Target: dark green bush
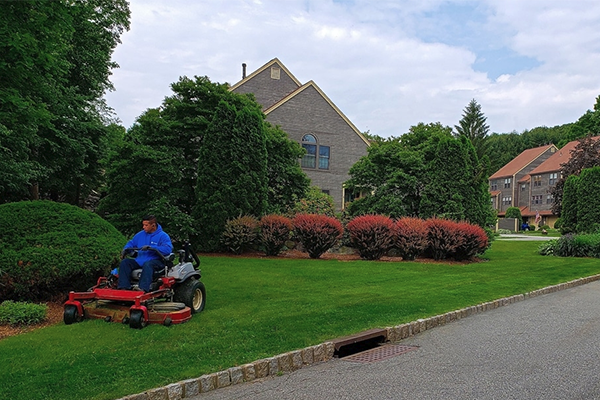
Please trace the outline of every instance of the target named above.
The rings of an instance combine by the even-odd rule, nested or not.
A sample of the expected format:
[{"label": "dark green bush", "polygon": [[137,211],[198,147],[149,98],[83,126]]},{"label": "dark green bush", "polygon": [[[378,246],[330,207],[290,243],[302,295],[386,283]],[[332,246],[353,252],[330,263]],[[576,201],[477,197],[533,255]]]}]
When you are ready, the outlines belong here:
[{"label": "dark green bush", "polygon": [[326,215],[332,217],[335,215],[335,208],[333,198],[329,195],[323,192],[317,187],[311,186],[308,191],[305,198],[297,202],[294,207],[293,214],[317,214]]},{"label": "dark green bush", "polygon": [[554,225],[554,229],[561,229],[562,224],[562,220],[563,219],[559,218],[555,221]]},{"label": "dark green bush", "polygon": [[560,237],[557,242],[555,250],[555,254],[562,257],[575,257],[580,256],[580,249],[578,249],[576,245],[575,240],[576,234],[570,233]]},{"label": "dark green bush", "polygon": [[519,226],[522,222],[522,215],[519,207],[510,207],[508,209],[507,207],[505,214],[505,218],[517,218],[519,222]]},{"label": "dark green bush", "polygon": [[15,302],[11,300],[6,300],[0,304],[0,325],[4,324],[13,325],[29,325],[39,323],[45,320],[47,311],[47,306],[42,304],[37,304],[21,302]]},{"label": "dark green bush", "polygon": [[242,216],[226,222],[224,231],[221,235],[221,243],[225,248],[226,250],[235,254],[240,254],[245,251],[249,250],[252,246],[256,244],[258,236],[258,220],[251,216]]},{"label": "dark green bush", "polygon": [[95,214],[67,204],[47,201],[24,202],[11,203],[0,205],[0,274],[0,298],[14,300],[36,301],[49,300],[58,295],[74,289],[83,290],[94,284],[98,276],[105,274],[118,260],[120,252],[126,240],[113,226]]}]

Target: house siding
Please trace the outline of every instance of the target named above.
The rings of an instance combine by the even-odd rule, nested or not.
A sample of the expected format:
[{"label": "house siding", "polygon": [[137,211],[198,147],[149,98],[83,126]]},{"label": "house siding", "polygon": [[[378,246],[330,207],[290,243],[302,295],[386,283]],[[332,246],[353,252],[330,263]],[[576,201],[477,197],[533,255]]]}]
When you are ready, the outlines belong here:
[{"label": "house siding", "polygon": [[349,179],[349,170],[367,151],[367,145],[325,99],[321,95],[314,86],[310,85],[297,95],[267,114],[267,120],[273,124],[281,126],[288,134],[291,139],[300,143],[304,135],[311,134],[317,138],[319,145],[330,146],[330,168],[326,170],[303,168],[304,172],[309,176],[313,184],[326,191],[332,196],[337,209],[341,209],[343,202],[343,183]]},{"label": "house siding", "polygon": [[[497,181],[497,189],[500,193],[497,196],[496,209],[499,214],[504,214],[509,207],[521,207],[530,206],[533,190],[531,181],[528,177],[529,173],[546,161],[555,153],[557,147],[551,146],[544,151],[527,160],[523,160],[523,164],[515,167],[511,174],[502,174],[498,172],[492,175],[489,180],[491,186],[493,180]],[[504,188],[504,182],[506,178],[511,178],[511,188]],[[503,204],[503,198],[511,197],[511,204]],[[535,193],[542,190],[535,187]],[[522,191],[522,185],[525,185],[525,189]]]},{"label": "house siding", "polygon": [[[253,93],[258,103],[262,105],[268,121],[274,125],[279,125],[288,135],[291,140],[301,143],[304,135],[311,134],[317,138],[319,146],[330,146],[329,169],[325,170],[309,168],[301,168],[311,180],[311,184],[330,194],[333,198],[336,210],[341,211],[344,206],[344,193],[343,184],[350,178],[349,170],[361,157],[367,154],[368,142],[312,81],[303,85],[275,58],[243,80],[232,86],[231,90],[236,93]],[[279,79],[272,79],[271,74],[271,67],[281,68]]]}]

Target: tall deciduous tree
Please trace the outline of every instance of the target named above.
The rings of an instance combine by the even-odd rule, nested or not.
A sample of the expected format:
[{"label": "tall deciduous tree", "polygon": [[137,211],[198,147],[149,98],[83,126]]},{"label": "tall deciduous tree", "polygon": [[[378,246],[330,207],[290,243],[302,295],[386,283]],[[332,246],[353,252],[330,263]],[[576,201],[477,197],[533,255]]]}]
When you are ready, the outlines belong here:
[{"label": "tall deciduous tree", "polygon": [[3,133],[0,139],[0,149],[12,158],[2,164],[18,164],[21,173],[14,176],[18,186],[0,183],[0,198],[4,201],[44,197],[78,204],[97,185],[101,175],[98,161],[102,156],[102,139],[106,132],[106,116],[109,111],[101,96],[112,87],[108,78],[115,65],[111,60],[112,52],[118,43],[121,33],[129,27],[129,9],[126,0],[61,0],[53,1],[0,2],[0,51],[3,55],[0,64],[0,123]]},{"label": "tall deciduous tree", "polygon": [[290,140],[282,130],[267,123],[258,103],[250,96],[230,92],[226,84],[213,83],[207,77],[181,78],[170,86],[174,93],[165,99],[160,108],[148,110],[138,118],[106,164],[107,185],[104,198],[100,202],[99,211],[124,233],[139,231],[139,221],[144,214],[151,212],[159,216],[162,225],[176,241],[199,238],[202,250],[214,249],[226,220],[245,214],[259,216],[263,213],[284,210],[293,206],[297,198],[303,198],[310,181],[302,171],[298,161],[304,152],[299,144]]},{"label": "tall deciduous tree", "polygon": [[458,125],[455,126],[457,136],[464,136],[470,140],[476,150],[477,156],[481,159],[486,152],[486,139],[489,132],[489,127],[486,123],[487,119],[481,110],[481,105],[479,105],[475,99],[472,99],[463,111],[462,117]]},{"label": "tall deciduous tree", "polygon": [[368,149],[368,154],[353,166],[350,171],[351,179],[346,183],[347,187],[356,191],[367,192],[365,196],[350,203],[347,210],[351,216],[373,213],[387,214],[393,217],[410,216],[426,217],[435,216],[443,216],[457,220],[466,219],[475,224],[486,226],[493,222],[495,216],[491,206],[487,182],[488,160],[479,160],[471,143],[466,137],[454,138],[450,127],[437,124],[421,124],[411,127],[410,132],[398,139],[392,139],[374,144]]}]

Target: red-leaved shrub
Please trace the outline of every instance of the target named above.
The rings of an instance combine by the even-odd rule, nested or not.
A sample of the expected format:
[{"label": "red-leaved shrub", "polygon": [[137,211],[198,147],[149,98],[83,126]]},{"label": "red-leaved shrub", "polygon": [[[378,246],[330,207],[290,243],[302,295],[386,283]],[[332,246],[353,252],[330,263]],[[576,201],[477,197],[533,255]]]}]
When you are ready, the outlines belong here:
[{"label": "red-leaved shrub", "polygon": [[281,250],[290,236],[293,226],[291,219],[280,215],[271,214],[262,217],[260,221],[260,239],[265,251],[266,256],[276,256]]},{"label": "red-leaved shrub", "polygon": [[319,258],[325,252],[335,245],[341,237],[343,233],[343,228],[341,223],[335,218],[324,215],[312,214],[299,214],[293,219],[294,233],[311,258]]},{"label": "red-leaved shrub", "polygon": [[427,229],[428,251],[433,259],[438,260],[445,259],[456,252],[459,247],[463,246],[464,236],[460,234],[457,223],[453,221],[434,217],[425,221]]},{"label": "red-leaved shrub", "polygon": [[424,220],[419,218],[407,217],[402,217],[396,221],[395,226],[396,235],[395,238],[395,247],[404,260],[413,260],[424,252],[427,247],[427,228]]},{"label": "red-leaved shrub", "polygon": [[378,260],[390,249],[393,244],[394,238],[394,223],[389,217],[382,215],[365,215],[354,218],[347,224],[346,228],[349,234],[351,243],[358,251],[361,258],[369,260]]},{"label": "red-leaved shrub", "polygon": [[476,255],[484,252],[488,244],[488,238],[484,229],[479,226],[464,222],[462,222],[457,224],[458,233],[462,236],[461,244],[457,246],[452,256],[455,260],[467,260],[472,258]]}]

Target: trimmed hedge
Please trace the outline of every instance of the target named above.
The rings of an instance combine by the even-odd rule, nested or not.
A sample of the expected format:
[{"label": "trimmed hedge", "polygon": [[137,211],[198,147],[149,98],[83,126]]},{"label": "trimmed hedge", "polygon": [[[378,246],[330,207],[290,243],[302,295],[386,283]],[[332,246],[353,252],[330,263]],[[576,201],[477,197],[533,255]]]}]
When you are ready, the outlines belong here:
[{"label": "trimmed hedge", "polygon": [[293,222],[288,218],[280,215],[270,214],[272,215],[267,215],[261,218],[260,223],[260,240],[265,252],[266,256],[274,256],[278,255],[284,246],[286,241],[290,238],[291,231],[293,230]]},{"label": "trimmed hedge", "polygon": [[354,218],[347,224],[346,228],[349,233],[351,245],[357,249],[361,258],[368,260],[379,260],[393,245],[395,228],[394,223],[389,217],[381,215],[365,215]]},{"label": "trimmed hedge", "polygon": [[413,260],[424,252],[428,245],[427,238],[427,228],[425,224],[425,221],[419,218],[404,217],[397,220],[395,229],[396,233],[395,247],[404,260]]},{"label": "trimmed hedge", "polygon": [[339,220],[333,217],[317,214],[298,214],[293,220],[294,230],[294,234],[308,253],[311,258],[318,258],[324,253],[336,244],[343,234],[343,227]]},{"label": "trimmed hedge", "polygon": [[475,255],[483,253],[488,246],[488,237],[484,229],[478,226],[464,222],[456,223],[456,228],[460,236],[462,236],[454,252],[451,256],[456,260],[465,260],[472,259]]},{"label": "trimmed hedge", "polygon": [[125,237],[109,223],[93,213],[67,204],[48,201],[33,201],[2,204],[0,208],[0,298],[13,300],[40,301],[50,300],[57,295],[72,290],[84,290],[94,284],[99,276],[104,275],[118,262],[120,252],[126,241]]}]

